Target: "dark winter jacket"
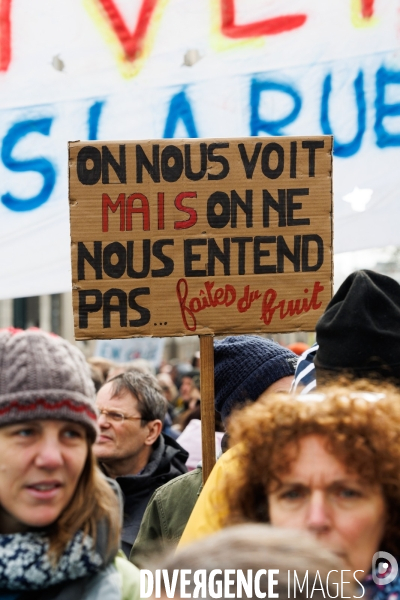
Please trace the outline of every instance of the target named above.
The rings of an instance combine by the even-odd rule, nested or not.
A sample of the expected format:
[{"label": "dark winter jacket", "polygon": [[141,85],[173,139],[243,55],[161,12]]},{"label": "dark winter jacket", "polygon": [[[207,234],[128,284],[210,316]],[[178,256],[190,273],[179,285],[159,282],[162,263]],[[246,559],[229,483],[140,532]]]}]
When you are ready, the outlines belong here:
[{"label": "dark winter jacket", "polygon": [[124,497],[124,519],[122,533],[122,549],[128,557],[139,530],[142,519],[149,500],[156,489],[187,471],[185,464],[189,455],[176,441],[162,433],[154,445],[149,462],[140,474],[117,477],[116,480],[120,486]]}]

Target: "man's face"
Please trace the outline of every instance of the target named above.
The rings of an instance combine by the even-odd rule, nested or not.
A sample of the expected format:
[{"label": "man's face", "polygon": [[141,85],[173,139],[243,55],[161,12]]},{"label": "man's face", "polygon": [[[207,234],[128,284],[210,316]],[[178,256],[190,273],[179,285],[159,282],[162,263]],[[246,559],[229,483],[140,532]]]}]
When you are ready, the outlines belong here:
[{"label": "man's face", "polygon": [[98,392],[96,401],[97,407],[100,411],[105,410],[111,412],[123,413],[127,417],[132,417],[129,419],[125,418],[122,422],[117,422],[108,415],[101,414],[99,418],[100,434],[94,447],[95,454],[100,461],[105,463],[117,460],[133,458],[141,452],[147,444],[149,432],[148,424],[141,426],[140,414],[138,408],[137,398],[127,390],[122,390],[118,396],[113,394],[113,382],[108,382]]}]

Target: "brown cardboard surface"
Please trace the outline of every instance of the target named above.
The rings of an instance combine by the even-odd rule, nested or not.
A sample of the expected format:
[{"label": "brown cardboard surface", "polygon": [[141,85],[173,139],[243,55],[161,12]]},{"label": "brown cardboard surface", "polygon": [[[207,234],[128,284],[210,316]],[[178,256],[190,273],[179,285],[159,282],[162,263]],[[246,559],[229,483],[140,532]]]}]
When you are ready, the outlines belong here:
[{"label": "brown cardboard surface", "polygon": [[106,142],[79,141],[69,144],[69,188],[74,318],[76,339],[219,334],[265,333],[312,330],[332,295],[332,136],[317,137],[167,140]]}]

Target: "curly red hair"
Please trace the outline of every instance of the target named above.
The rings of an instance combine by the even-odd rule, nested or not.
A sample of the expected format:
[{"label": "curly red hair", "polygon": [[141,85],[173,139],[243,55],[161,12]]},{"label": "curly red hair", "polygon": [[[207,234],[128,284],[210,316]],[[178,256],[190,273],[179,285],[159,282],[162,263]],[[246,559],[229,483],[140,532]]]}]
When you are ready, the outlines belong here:
[{"label": "curly red hair", "polygon": [[269,522],[267,490],[279,480],[279,474],[289,471],[295,454],[289,450],[305,436],[314,434],[325,436],[328,450],[352,472],[356,472],[368,484],[381,486],[386,503],[388,516],[383,548],[400,557],[400,392],[390,386],[376,387],[365,380],[345,386],[334,386],[324,389],[320,395],[294,396],[287,394],[261,396],[259,400],[232,415],[228,429],[231,445],[237,445],[237,469],[226,477],[221,495],[227,499],[229,512],[222,525],[248,521]]}]

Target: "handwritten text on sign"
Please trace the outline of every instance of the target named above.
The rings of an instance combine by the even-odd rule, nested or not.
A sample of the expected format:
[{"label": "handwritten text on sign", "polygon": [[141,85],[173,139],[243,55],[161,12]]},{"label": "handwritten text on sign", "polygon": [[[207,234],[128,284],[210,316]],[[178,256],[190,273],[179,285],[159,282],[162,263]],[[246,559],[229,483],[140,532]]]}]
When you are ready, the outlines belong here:
[{"label": "handwritten text on sign", "polygon": [[332,228],[331,160],[332,137],[323,136],[308,138],[253,138],[210,140],[164,140],[149,142],[75,142],[70,144],[70,201],[75,328],[76,338],[117,338],[151,335],[156,336],[286,331],[312,329],[331,296]]}]

